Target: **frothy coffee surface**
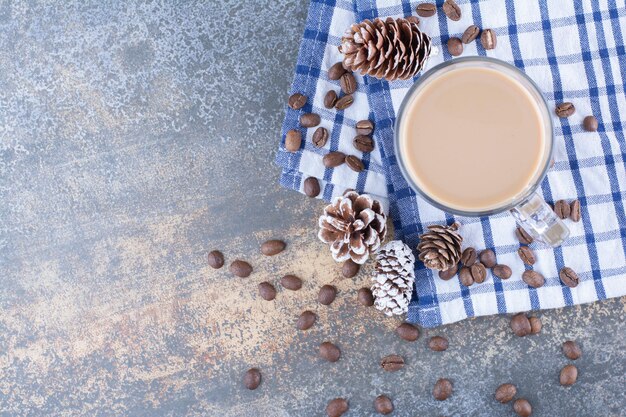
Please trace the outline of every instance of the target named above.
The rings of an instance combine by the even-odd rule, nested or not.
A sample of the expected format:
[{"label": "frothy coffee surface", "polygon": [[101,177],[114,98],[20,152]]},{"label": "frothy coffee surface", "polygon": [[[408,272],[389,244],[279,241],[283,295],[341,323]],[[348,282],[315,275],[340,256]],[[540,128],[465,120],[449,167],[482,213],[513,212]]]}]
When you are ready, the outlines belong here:
[{"label": "frothy coffee surface", "polygon": [[437,201],[449,207],[467,211],[481,211],[499,207],[515,199],[535,181],[545,163],[545,152],[546,134],[540,109],[528,91],[516,80],[494,69],[474,67],[457,68],[427,81],[414,95],[407,107],[400,126],[400,148],[407,170],[420,189]]}]

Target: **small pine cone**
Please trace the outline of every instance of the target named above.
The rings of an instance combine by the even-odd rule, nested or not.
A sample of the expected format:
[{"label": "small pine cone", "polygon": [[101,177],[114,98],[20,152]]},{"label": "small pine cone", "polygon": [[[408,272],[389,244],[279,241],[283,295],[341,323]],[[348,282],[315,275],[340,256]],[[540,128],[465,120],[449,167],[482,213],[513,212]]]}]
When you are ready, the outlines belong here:
[{"label": "small pine cone", "polygon": [[360,23],[354,24],[345,32],[338,50],[344,54],[344,67],[378,78],[384,78],[390,81],[398,79],[408,79],[416,75],[424,66],[431,52],[431,39],[420,30],[415,20],[409,20],[402,18],[394,19],[389,17],[385,20],[377,18],[372,21],[366,19]]},{"label": "small pine cone", "polygon": [[375,275],[373,279],[374,283],[371,289],[375,299],[374,306],[388,316],[405,314],[408,310],[408,306],[411,299],[415,276],[414,271],[415,258],[410,248],[399,240],[395,240],[390,242],[381,248],[376,258]]},{"label": "small pine cone", "polygon": [[379,201],[366,194],[360,195],[355,191],[349,190],[342,196],[337,197],[324,209],[324,213],[319,219],[319,231],[318,236],[321,241],[329,244],[333,258],[336,262],[342,262],[350,259],[358,264],[364,264],[372,253],[376,252],[385,238],[387,230],[386,225],[386,216]]},{"label": "small pine cone", "polygon": [[442,271],[448,270],[458,264],[462,253],[461,248],[462,238],[457,232],[459,224],[455,223],[450,226],[433,225],[428,227],[429,231],[420,236],[420,242],[417,247],[418,251],[418,258],[429,268]]}]

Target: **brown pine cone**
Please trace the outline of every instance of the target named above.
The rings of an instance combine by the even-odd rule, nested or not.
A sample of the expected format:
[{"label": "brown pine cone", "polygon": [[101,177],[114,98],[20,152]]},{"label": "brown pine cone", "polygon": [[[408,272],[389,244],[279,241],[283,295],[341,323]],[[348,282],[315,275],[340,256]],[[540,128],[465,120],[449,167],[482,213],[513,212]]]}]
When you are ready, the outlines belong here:
[{"label": "brown pine cone", "polygon": [[448,270],[458,264],[462,253],[461,248],[462,238],[457,232],[459,225],[457,222],[450,226],[434,225],[428,227],[429,231],[420,236],[420,242],[417,247],[419,253],[418,258],[429,268],[442,271]]}]

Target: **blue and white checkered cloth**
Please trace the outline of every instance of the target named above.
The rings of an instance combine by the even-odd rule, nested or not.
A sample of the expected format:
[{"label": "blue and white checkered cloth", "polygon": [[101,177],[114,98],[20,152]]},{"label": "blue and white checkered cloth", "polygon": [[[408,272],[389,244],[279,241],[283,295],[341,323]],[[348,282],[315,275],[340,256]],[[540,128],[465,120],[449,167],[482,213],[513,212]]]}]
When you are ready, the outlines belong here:
[{"label": "blue and white checkered cloth", "polygon": [[[415,288],[407,320],[431,327],[458,321],[468,317],[561,307],[626,295],[626,139],[623,129],[626,124],[626,8],[624,0],[457,0],[462,10],[462,19],[456,22],[447,19],[441,11],[442,0],[437,0],[439,14],[421,20],[420,27],[431,37],[442,53],[430,59],[426,69],[451,58],[444,46],[450,36],[460,36],[470,24],[493,29],[497,36],[497,48],[486,52],[478,41],[466,46],[462,56],[487,55],[509,62],[528,74],[542,90],[550,106],[563,101],[572,101],[577,109],[574,115],[566,119],[554,117],[555,163],[539,191],[547,201],[580,199],[582,219],[579,223],[567,222],[572,234],[563,245],[554,249],[538,243],[531,245],[538,259],[533,268],[546,276],[546,284],[538,289],[530,288],[520,279],[525,267],[517,255],[519,244],[514,234],[515,222],[507,213],[483,218],[453,217],[431,206],[412,191],[400,173],[394,153],[392,130],[397,110],[413,80],[388,82],[355,74],[359,85],[354,104],[343,112],[325,109],[322,98],[329,89],[339,90],[338,82],[327,79],[327,69],[341,58],[337,48],[344,32],[352,23],[377,17],[397,17],[413,15],[419,1],[383,0],[312,0],[300,49],[292,91],[306,94],[310,98],[304,109],[297,111],[287,108],[282,134],[297,127],[301,112],[312,111],[322,115],[322,125],[330,130],[330,138],[323,150],[312,146],[311,137],[315,129],[302,129],[305,144],[298,153],[286,153],[282,144],[276,160],[283,170],[281,182],[286,187],[301,191],[303,177],[313,176],[321,179],[323,199],[328,200],[349,188],[374,195],[388,206],[395,225],[396,236],[415,248],[420,234],[429,224],[461,222],[465,246],[494,249],[499,263],[510,265],[514,273],[510,279],[502,280],[490,274],[485,282],[468,288],[460,285],[457,279],[443,281],[421,264],[417,265]],[[376,151],[363,155],[353,149],[354,125],[361,118],[375,121]],[[364,158],[366,170],[357,174],[344,165],[333,169],[324,168],[321,159],[330,150],[338,150]],[[581,282],[575,289],[561,284],[557,274],[564,265],[578,272]],[[594,133],[584,132],[581,125],[584,116],[593,114],[599,119],[599,130]]]}]

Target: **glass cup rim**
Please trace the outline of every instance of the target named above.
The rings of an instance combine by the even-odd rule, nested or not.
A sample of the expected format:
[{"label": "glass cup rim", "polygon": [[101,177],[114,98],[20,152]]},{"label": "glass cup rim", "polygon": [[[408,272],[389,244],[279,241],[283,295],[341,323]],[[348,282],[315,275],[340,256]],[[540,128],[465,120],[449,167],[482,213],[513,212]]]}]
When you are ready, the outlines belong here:
[{"label": "glass cup rim", "polygon": [[[504,61],[495,58],[479,56],[456,58],[439,64],[428,70],[410,87],[401,104],[394,125],[394,152],[403,177],[414,191],[432,205],[448,213],[468,217],[481,217],[505,212],[519,205],[532,196],[546,176],[553,156],[554,140],[553,124],[546,99],[536,83],[526,74],[516,67]],[[466,211],[449,207],[439,202],[420,189],[409,174],[400,152],[400,124],[409,102],[417,89],[427,80],[438,74],[442,70],[451,66],[462,64],[469,62],[486,63],[502,67],[515,73],[528,82],[524,87],[533,89],[537,96],[541,98],[539,105],[544,113],[545,128],[549,133],[547,151],[544,165],[534,183],[530,186],[514,200],[500,207],[481,211]]]}]

